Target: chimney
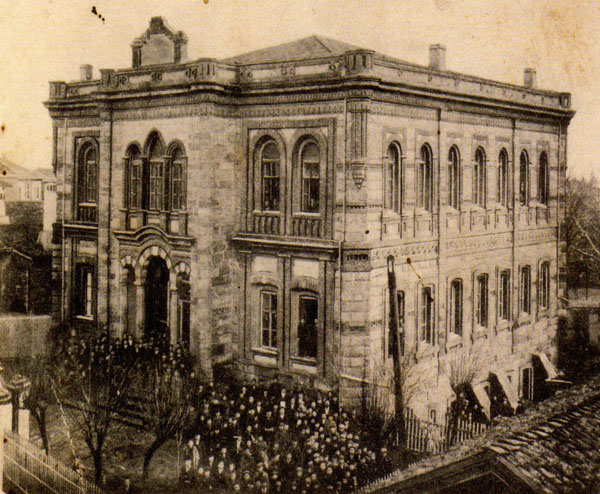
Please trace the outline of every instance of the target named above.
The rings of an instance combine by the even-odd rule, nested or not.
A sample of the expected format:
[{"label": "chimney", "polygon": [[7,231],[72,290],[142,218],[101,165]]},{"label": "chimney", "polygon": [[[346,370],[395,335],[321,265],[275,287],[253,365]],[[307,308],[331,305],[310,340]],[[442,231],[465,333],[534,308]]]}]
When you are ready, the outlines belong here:
[{"label": "chimney", "polygon": [[84,82],[87,81],[91,81],[93,76],[93,69],[92,65],[86,64],[82,64],[84,65],[80,65],[80,81]]},{"label": "chimney", "polygon": [[446,70],[446,62],[445,57],[446,53],[446,49],[445,45],[438,44],[430,45],[429,50],[430,57],[429,58],[429,66],[431,69],[441,71]]},{"label": "chimney", "polygon": [[525,68],[524,71],[524,85],[526,88],[535,89],[536,87],[536,69],[532,68]]}]

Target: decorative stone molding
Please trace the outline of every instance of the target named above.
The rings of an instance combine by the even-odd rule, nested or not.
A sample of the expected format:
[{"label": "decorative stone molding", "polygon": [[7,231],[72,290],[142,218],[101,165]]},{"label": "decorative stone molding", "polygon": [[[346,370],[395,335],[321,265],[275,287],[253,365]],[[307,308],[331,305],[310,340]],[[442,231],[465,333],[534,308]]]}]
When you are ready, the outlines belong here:
[{"label": "decorative stone molding", "polygon": [[367,165],[364,163],[352,163],[351,166],[352,179],[357,189],[360,190],[366,178]]}]

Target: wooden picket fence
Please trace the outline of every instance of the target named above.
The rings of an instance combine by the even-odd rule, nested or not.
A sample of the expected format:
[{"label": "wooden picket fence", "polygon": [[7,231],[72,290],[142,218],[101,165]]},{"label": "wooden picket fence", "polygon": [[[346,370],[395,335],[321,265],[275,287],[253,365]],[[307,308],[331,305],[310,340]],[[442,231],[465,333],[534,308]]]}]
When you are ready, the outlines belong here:
[{"label": "wooden picket fence", "polygon": [[457,422],[453,425],[451,422],[450,414],[447,414],[443,424],[417,418],[411,408],[406,408],[405,421],[407,436],[407,449],[414,452],[425,454],[432,454],[444,452],[453,445],[478,436],[482,434],[487,428],[488,425],[467,419],[459,418]]},{"label": "wooden picket fence", "polygon": [[36,446],[13,432],[7,431],[4,435],[4,481],[3,492],[12,492],[23,494],[103,494],[102,489],[86,479],[79,473],[46,454]]}]

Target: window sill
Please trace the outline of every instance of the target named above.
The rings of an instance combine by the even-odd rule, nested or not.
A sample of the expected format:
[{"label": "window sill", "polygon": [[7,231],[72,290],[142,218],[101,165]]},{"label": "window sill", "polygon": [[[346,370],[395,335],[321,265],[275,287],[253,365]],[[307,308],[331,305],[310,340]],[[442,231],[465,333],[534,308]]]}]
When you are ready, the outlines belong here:
[{"label": "window sill", "polygon": [[511,322],[508,320],[500,319],[498,322],[496,330],[498,332],[502,331],[509,330],[511,326]]},{"label": "window sill", "polygon": [[77,320],[93,322],[94,320],[94,316],[76,315],[74,318]]},{"label": "window sill", "polygon": [[318,218],[321,216],[320,212],[295,212],[291,214],[293,218]]},{"label": "window sill", "polygon": [[487,335],[488,328],[486,327],[478,326],[474,328],[473,335],[473,340],[476,340],[482,338],[487,338],[488,334]]},{"label": "window sill", "polygon": [[317,366],[316,359],[301,357],[290,357],[292,370],[296,371],[310,375],[316,375],[317,371]]},{"label": "window sill", "polygon": [[270,349],[262,348],[252,348],[253,356],[253,360],[258,364],[269,367],[277,367],[277,360],[278,352]]},{"label": "window sill", "polygon": [[437,345],[432,345],[421,341],[419,344],[419,349],[417,353],[416,357],[418,361],[423,360],[427,360],[434,357],[438,350]]},{"label": "window sill", "polygon": [[275,210],[253,210],[253,215],[257,215],[274,216],[281,216],[281,211]]},{"label": "window sill", "polygon": [[448,337],[447,345],[449,349],[452,349],[463,344],[463,336],[455,333],[450,333],[449,332]]}]

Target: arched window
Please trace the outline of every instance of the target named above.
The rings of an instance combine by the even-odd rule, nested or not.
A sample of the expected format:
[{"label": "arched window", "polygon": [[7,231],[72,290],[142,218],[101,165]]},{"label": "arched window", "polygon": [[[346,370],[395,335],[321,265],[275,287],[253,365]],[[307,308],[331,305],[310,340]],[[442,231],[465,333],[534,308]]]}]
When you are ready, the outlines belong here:
[{"label": "arched window", "polygon": [[519,201],[521,205],[527,205],[529,201],[529,159],[526,151],[524,149],[520,155],[519,176]]},{"label": "arched window", "polygon": [[488,323],[488,274],[482,274],[476,277],[476,289],[475,298],[476,302],[475,311],[475,322],[480,327],[487,327]]},{"label": "arched window", "polygon": [[148,154],[148,166],[149,170],[148,177],[149,192],[148,203],[148,209],[153,210],[163,210],[165,205],[165,188],[164,177],[165,173],[164,158],[164,149],[162,143],[156,136],[150,146]]},{"label": "arched window", "polygon": [[315,213],[319,212],[320,194],[320,151],[318,145],[313,141],[308,141],[301,146],[300,151],[301,181],[301,211]]},{"label": "arched window", "polygon": [[185,348],[189,348],[190,342],[190,290],[189,275],[186,273],[179,273],[176,280],[177,296],[177,334],[178,340],[182,343]]},{"label": "arched window", "polygon": [[433,162],[431,148],[426,144],[421,147],[420,156],[420,160],[418,164],[417,189],[417,207],[422,208],[428,211],[432,211],[432,182]]},{"label": "arched window", "polygon": [[549,184],[548,161],[547,155],[544,151],[540,154],[539,163],[538,186],[538,198],[539,202],[546,205],[548,204],[549,190]]},{"label": "arched window", "polygon": [[277,143],[273,140],[269,140],[265,143],[263,143],[260,149],[261,188],[261,209],[267,211],[277,211],[280,207],[280,153]]},{"label": "arched window", "polygon": [[131,209],[140,209],[142,206],[142,171],[143,165],[139,148],[136,146],[131,146],[128,151],[127,156],[128,189],[127,200],[127,206]]},{"label": "arched window", "polygon": [[475,157],[473,169],[473,203],[481,207],[486,207],[486,157],[483,148],[478,147],[475,153]]},{"label": "arched window", "polygon": [[497,189],[497,199],[500,204],[505,207],[508,207],[508,154],[506,150],[502,149],[499,154],[498,159]]},{"label": "arched window", "polygon": [[97,221],[98,179],[98,153],[96,145],[91,142],[87,142],[79,149],[77,164],[77,188],[76,192],[77,202],[77,217],[78,221],[93,222]]},{"label": "arched window", "polygon": [[421,288],[419,299],[419,332],[421,341],[431,344],[435,344],[434,321],[434,300],[432,287],[428,286]]},{"label": "arched window", "polygon": [[180,146],[176,146],[172,149],[170,158],[171,162],[170,168],[171,188],[170,186],[171,196],[171,209],[175,211],[186,209],[186,187],[185,185],[186,161],[184,153]]},{"label": "arched window", "polygon": [[448,204],[455,209],[459,209],[460,205],[460,158],[458,149],[456,146],[452,146],[449,151],[448,156]]},{"label": "arched window", "polygon": [[539,307],[541,310],[545,310],[549,308],[550,292],[550,266],[549,262],[545,262],[541,264],[539,278]]},{"label": "arched window", "polygon": [[396,143],[392,143],[388,148],[386,160],[385,198],[384,207],[389,210],[392,210],[396,212],[401,212],[402,200],[402,184],[401,157],[401,152],[399,147]]},{"label": "arched window", "polygon": [[463,330],[463,287],[461,279],[456,279],[451,282],[450,290],[449,313],[449,326],[450,332],[460,336],[462,336]]}]

